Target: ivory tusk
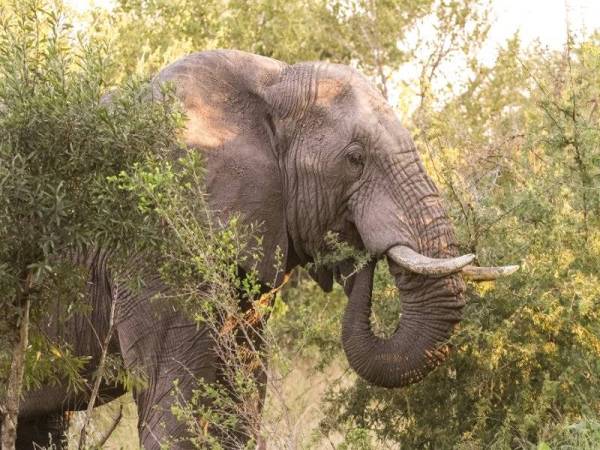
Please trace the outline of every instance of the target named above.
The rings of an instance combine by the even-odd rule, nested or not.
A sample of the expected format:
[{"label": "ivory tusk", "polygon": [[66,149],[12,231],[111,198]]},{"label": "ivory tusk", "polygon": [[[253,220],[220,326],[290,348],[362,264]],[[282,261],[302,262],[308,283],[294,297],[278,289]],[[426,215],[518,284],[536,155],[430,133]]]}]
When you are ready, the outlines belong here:
[{"label": "ivory tusk", "polygon": [[424,275],[441,277],[447,275],[458,272],[474,260],[475,255],[469,254],[452,258],[434,258],[428,257],[416,252],[407,246],[398,245],[389,249],[387,252],[388,257],[392,259],[395,263],[407,270],[416,273]]},{"label": "ivory tusk", "polygon": [[490,281],[507,276],[515,272],[519,269],[519,265],[513,265],[494,267],[481,267],[469,265],[460,270],[465,279],[476,281]]}]

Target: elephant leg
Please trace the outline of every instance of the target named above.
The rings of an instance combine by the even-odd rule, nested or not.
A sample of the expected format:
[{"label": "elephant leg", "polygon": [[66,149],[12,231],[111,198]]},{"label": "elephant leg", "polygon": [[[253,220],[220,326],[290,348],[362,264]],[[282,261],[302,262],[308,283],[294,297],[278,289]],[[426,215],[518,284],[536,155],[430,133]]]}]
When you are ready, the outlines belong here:
[{"label": "elephant leg", "polygon": [[51,448],[59,450],[66,447],[66,431],[69,425],[68,415],[64,413],[54,413],[43,416],[23,418],[18,420],[16,447],[17,450],[33,450],[41,448]]},{"label": "elephant leg", "polygon": [[[231,431],[231,416],[226,418],[229,422],[222,427],[191,419],[194,423],[177,420],[171,407],[190,402],[200,381],[225,391],[229,389],[232,399],[237,399],[235,388],[228,383],[231,377],[223,376],[231,362],[219,354],[219,346],[215,339],[215,332],[207,326],[200,326],[174,309],[168,302],[147,300],[165,289],[161,282],[147,284],[146,291],[125,294],[120,304],[117,322],[118,339],[126,367],[141,371],[146,381],[146,387],[133,393],[138,408],[140,443],[143,448],[149,450],[159,449],[162,444],[174,449],[195,448],[190,442],[191,434],[207,434],[217,440],[223,448],[240,448],[239,444],[255,437],[266,386],[263,368],[251,372],[259,378],[258,407],[250,428],[246,426],[241,410],[234,405],[230,414],[241,417],[242,425]],[[246,349],[261,347],[259,335],[262,324],[251,333],[253,344]],[[194,399],[201,403],[211,409],[211,399]],[[234,342],[236,332],[232,330]]]},{"label": "elephant leg", "polygon": [[[268,362],[262,357],[265,370],[260,370],[256,375],[257,382],[259,391],[259,411],[261,414],[264,407],[267,389],[267,381],[268,376],[266,370]],[[257,440],[257,450],[266,450],[267,446],[267,442],[265,438],[259,433],[257,433],[256,442]],[[260,429],[256,431],[260,432]]]},{"label": "elephant leg", "polygon": [[[266,391],[266,375],[262,367],[253,371],[252,376],[256,377],[258,389],[257,395],[258,405],[235,405],[239,398],[248,393],[240,392],[230,382],[231,376],[224,373],[235,367],[219,359],[212,333],[205,327],[199,327],[188,319],[179,316],[165,321],[164,315],[152,330],[153,338],[143,339],[146,345],[154,340],[155,350],[145,350],[153,357],[152,364],[146,362],[145,374],[147,378],[147,388],[134,392],[134,398],[138,407],[140,442],[141,447],[148,450],[160,449],[162,443],[172,449],[184,450],[196,448],[190,441],[191,434],[202,442],[202,434],[208,440],[215,439],[223,449],[235,449],[244,448],[245,443],[252,439],[257,439],[260,421],[260,414]],[[203,423],[202,418],[196,419],[178,420],[172,410],[172,406],[188,406],[195,389],[201,389],[199,382],[209,384],[229,396],[232,401],[218,406],[212,412],[225,410],[225,415],[213,423]],[[195,408],[205,406],[210,409],[213,405],[213,398],[196,399]],[[227,422],[219,426],[221,420],[230,421],[228,414],[237,414],[237,426]],[[250,416],[243,415],[249,410]]]},{"label": "elephant leg", "polygon": [[266,441],[261,434],[261,426],[262,412],[266,396],[267,386],[267,374],[263,367],[266,367],[266,361],[261,357],[262,363],[265,365],[257,369],[249,376],[253,378],[256,384],[255,389],[255,396],[253,391],[246,392],[247,386],[244,386],[241,393],[238,387],[234,386],[222,376],[218,376],[218,383],[226,387],[231,399],[239,405],[239,413],[237,419],[237,424],[222,432],[216,431],[212,433],[220,438],[219,442],[224,449],[231,450],[236,450],[242,448],[246,448],[246,444],[252,440],[255,442],[257,450],[262,450],[266,449]]},{"label": "elephant leg", "polygon": [[186,439],[189,435],[188,429],[191,425],[182,420],[178,420],[173,413],[171,408],[176,405],[187,407],[200,380],[211,384],[215,379],[215,361],[208,333],[205,329],[198,330],[195,324],[180,324],[167,333],[165,344],[161,350],[158,363],[148,381],[148,388],[134,395],[138,406],[140,439],[143,448],[158,448],[156,444],[170,441],[169,448],[176,449],[196,448]]},{"label": "elephant leg", "polygon": [[134,398],[138,408],[138,427],[141,447],[147,450],[160,449],[162,444],[171,449],[190,449],[195,448],[189,441],[189,425],[182,421],[178,421],[172,411],[172,406],[190,401],[198,379],[211,383],[215,381],[216,365],[210,333],[206,327],[198,327],[194,322],[167,308],[152,312],[151,302],[146,302],[144,307],[137,309],[135,314],[125,317],[119,322],[118,330],[122,353],[127,367],[141,370],[146,383],[146,388],[134,391]]},{"label": "elephant leg", "polygon": [[241,324],[228,336],[220,336],[221,343],[215,345],[223,347],[217,351],[220,357],[218,361],[217,381],[218,385],[223,387],[230,400],[229,405],[236,413],[236,424],[221,430],[215,430],[213,434],[217,436],[222,447],[226,449],[232,449],[246,448],[248,441],[254,441],[258,449],[265,448],[266,444],[261,435],[262,412],[266,396],[267,386],[267,373],[268,361],[262,352],[264,345],[263,329],[266,318],[249,326]]},{"label": "elephant leg", "polygon": [[[25,393],[21,402],[20,415],[17,430],[17,448],[28,449],[33,447],[32,441],[43,447],[48,445],[50,435],[54,446],[52,448],[61,448],[60,443],[69,424],[68,418],[71,412],[84,410],[88,407],[89,399],[89,391],[71,391],[66,383],[42,387]],[[99,406],[119,397],[126,392],[123,386],[102,383],[98,395],[95,406]],[[91,367],[89,371],[86,376],[91,376]]]}]

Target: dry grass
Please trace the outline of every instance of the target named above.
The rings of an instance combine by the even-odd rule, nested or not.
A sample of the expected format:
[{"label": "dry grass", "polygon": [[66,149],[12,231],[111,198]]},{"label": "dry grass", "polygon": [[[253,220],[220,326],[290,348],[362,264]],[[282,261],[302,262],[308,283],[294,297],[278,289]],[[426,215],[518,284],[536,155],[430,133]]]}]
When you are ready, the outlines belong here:
[{"label": "dry grass", "polygon": [[[271,450],[290,448],[331,449],[341,441],[341,436],[330,439],[322,437],[316,432],[319,422],[323,418],[322,397],[332,381],[346,376],[340,364],[333,364],[322,373],[314,372],[311,361],[301,360],[295,362],[291,371],[279,381],[275,380],[269,386],[263,418],[263,431],[266,436],[271,436],[267,440],[267,448]],[[111,426],[122,405],[123,415],[115,430],[102,448],[108,450],[139,450],[137,426],[137,409],[130,393],[105,405],[94,409],[91,424],[90,443],[97,442]],[[69,450],[76,450],[84,413],[77,413],[72,421],[69,431]]]},{"label": "dry grass", "polygon": [[[121,419],[116,428],[102,448],[106,450],[139,450],[138,434],[137,429],[137,410],[131,394],[127,394],[103,406],[95,408],[92,415],[91,427],[89,435],[89,443],[98,442],[114,422],[114,419],[118,414],[122,405],[123,409],[123,414]],[[83,421],[84,412],[80,412],[75,414],[68,432],[69,450],[76,450],[79,438],[79,434]]]}]

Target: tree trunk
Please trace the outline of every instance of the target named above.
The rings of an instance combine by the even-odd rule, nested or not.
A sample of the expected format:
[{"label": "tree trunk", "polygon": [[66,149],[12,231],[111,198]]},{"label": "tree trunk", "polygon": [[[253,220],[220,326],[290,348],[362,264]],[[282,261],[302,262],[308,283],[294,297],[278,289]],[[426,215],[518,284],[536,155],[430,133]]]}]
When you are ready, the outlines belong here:
[{"label": "tree trunk", "polygon": [[22,314],[19,332],[19,338],[16,343],[13,352],[5,404],[1,406],[3,415],[1,431],[1,448],[5,450],[15,450],[16,435],[18,416],[21,396],[25,362],[25,355],[28,344],[29,324],[30,302],[29,289],[32,277],[28,276],[21,296]]}]

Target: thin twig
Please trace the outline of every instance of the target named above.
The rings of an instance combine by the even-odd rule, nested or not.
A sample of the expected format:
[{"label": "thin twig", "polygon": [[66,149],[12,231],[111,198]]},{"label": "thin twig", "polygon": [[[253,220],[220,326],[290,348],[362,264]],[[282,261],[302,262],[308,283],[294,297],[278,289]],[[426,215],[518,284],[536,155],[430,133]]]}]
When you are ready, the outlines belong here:
[{"label": "thin twig", "polygon": [[95,376],[94,386],[93,387],[88,404],[83,425],[81,430],[78,450],[84,450],[87,436],[87,428],[91,420],[91,415],[97,399],[103,377],[108,349],[114,328],[114,321],[116,306],[118,295],[118,284],[116,284],[115,288],[111,294],[111,308],[109,320],[109,328],[102,344],[101,352],[101,356]]}]

